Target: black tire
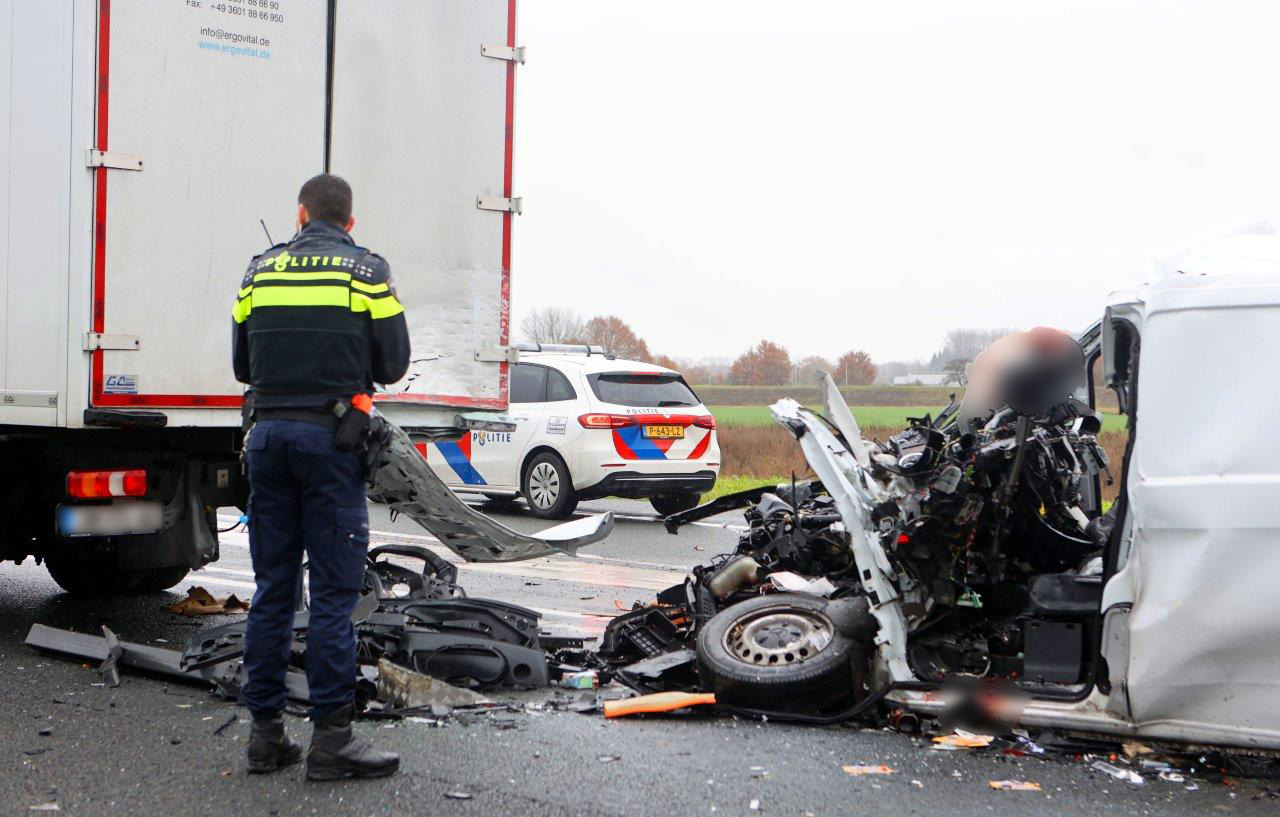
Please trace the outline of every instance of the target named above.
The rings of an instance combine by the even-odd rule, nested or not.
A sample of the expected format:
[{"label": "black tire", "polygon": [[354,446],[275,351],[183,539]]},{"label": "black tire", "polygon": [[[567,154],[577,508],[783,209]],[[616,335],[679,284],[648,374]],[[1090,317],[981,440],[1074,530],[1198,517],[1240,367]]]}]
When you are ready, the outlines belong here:
[{"label": "black tire", "polygon": [[115,595],[132,592],[143,577],[144,571],[122,571],[116,564],[114,554],[85,547],[83,551],[75,552],[61,551],[45,556],[45,566],[50,575],[63,590],[73,595],[86,596],[98,596]]},{"label": "black tire", "polygon": [[577,507],[579,499],[573,488],[570,473],[565,463],[556,453],[542,452],[529,461],[522,476],[522,492],[531,513],[541,518],[552,519],[563,519],[569,517]]},{"label": "black tire", "polygon": [[184,566],[131,570],[120,569],[116,564],[114,554],[99,551],[74,553],[62,552],[46,555],[45,566],[51,577],[67,593],[80,596],[108,596],[157,592],[169,589],[184,579],[190,570]]},{"label": "black tire", "polygon": [[716,694],[718,702],[753,709],[781,712],[823,713],[845,708],[862,695],[860,680],[866,652],[852,639],[838,632],[824,611],[827,599],[794,594],[770,594],[739,603],[718,613],[700,630],[697,640],[697,659],[702,684]]},{"label": "black tire", "polygon": [[649,500],[651,505],[660,516],[665,517],[691,509],[698,505],[701,494],[680,493],[678,494],[664,494],[652,497]]},{"label": "black tire", "polygon": [[185,579],[191,570],[185,566],[171,566],[151,569],[144,571],[138,571],[146,574],[137,585],[136,592],[141,593],[155,593],[168,590],[175,586]]}]

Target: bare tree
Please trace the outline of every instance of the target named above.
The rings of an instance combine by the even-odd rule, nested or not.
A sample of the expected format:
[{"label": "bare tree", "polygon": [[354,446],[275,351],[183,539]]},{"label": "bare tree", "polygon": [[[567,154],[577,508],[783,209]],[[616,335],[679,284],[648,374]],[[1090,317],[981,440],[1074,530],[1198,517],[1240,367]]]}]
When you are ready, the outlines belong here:
[{"label": "bare tree", "polygon": [[948,361],[943,368],[946,374],[942,381],[944,385],[955,385],[963,387],[967,385],[967,366],[971,361],[967,359],[959,358]]},{"label": "bare tree", "polygon": [[545,307],[535,309],[528,313],[520,325],[521,332],[526,340],[538,343],[563,343],[580,342],[585,333],[585,324],[581,317],[575,312],[567,308]]},{"label": "bare tree", "polygon": [[816,381],[818,371],[834,372],[835,364],[820,356],[809,356],[800,360],[795,364],[797,385],[813,385]]},{"label": "bare tree", "polygon": [[956,328],[948,331],[944,337],[943,347],[934,359],[944,368],[948,362],[958,360],[970,361],[994,341],[1015,330],[1007,328],[980,329],[976,328]]}]

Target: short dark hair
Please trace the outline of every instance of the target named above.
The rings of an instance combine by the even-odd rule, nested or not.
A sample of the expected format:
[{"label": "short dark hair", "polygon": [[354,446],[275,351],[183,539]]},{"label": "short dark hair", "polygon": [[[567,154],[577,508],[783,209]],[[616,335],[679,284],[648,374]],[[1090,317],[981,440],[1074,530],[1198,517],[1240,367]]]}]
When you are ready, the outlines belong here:
[{"label": "short dark hair", "polygon": [[352,217],[353,195],[350,185],[339,176],[325,173],[314,176],[306,182],[299,191],[298,202],[305,207],[311,219],[329,222],[345,229]]}]

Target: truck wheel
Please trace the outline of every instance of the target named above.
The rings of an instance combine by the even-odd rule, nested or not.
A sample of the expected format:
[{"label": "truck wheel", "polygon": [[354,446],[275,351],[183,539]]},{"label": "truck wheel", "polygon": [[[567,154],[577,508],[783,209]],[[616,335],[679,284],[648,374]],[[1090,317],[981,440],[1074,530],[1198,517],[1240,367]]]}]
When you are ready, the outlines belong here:
[{"label": "truck wheel", "polygon": [[77,554],[57,553],[45,557],[45,566],[54,581],[65,591],[74,595],[91,596],[117,595],[158,592],[169,589],[183,580],[190,569],[182,566],[132,570],[123,570],[116,566],[113,554]]},{"label": "truck wheel", "polygon": [[697,660],[701,680],[723,703],[770,711],[815,713],[839,709],[851,704],[858,694],[853,666],[862,659],[858,643],[839,632],[824,611],[827,599],[793,594],[772,594],[754,598],[722,610],[704,625],[697,637]]},{"label": "truck wheel", "polygon": [[522,480],[523,495],[531,512],[536,516],[549,519],[565,519],[577,508],[578,501],[567,466],[559,456],[550,452],[543,452],[534,457],[526,468]]},{"label": "truck wheel", "polygon": [[125,571],[117,567],[113,553],[63,553],[46,555],[45,566],[50,575],[63,590],[74,595],[91,596],[112,595],[133,592],[148,571]]},{"label": "truck wheel", "polygon": [[154,593],[168,590],[183,581],[191,570],[185,566],[171,566],[152,569],[138,572],[145,574],[139,582],[136,588],[136,592],[143,593]]},{"label": "truck wheel", "polygon": [[700,494],[680,493],[682,494],[664,494],[652,497],[649,500],[652,506],[659,515],[665,517],[691,509],[697,506],[701,496]]}]

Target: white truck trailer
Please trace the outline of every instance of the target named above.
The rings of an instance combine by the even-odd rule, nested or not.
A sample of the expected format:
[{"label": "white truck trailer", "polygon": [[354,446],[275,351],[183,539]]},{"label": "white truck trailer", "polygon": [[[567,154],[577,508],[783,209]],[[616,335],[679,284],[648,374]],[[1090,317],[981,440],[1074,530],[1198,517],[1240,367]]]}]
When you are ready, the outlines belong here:
[{"label": "white truck trailer", "polygon": [[0,0],[0,250],[0,559],[41,559],[61,586],[70,591],[126,592],[165,589],[218,556],[215,509],[244,504],[247,490],[239,462],[242,388],[231,376],[229,306],[249,258],[267,246],[264,225],[277,241],[290,238],[299,184],[323,169],[343,175],[355,188],[356,240],[389,258],[410,325],[414,359],[407,377],[377,397],[380,410],[409,431],[458,427],[462,412],[505,409],[512,220],[520,202],[511,193],[514,76],[524,51],[515,45],[515,0]]}]

